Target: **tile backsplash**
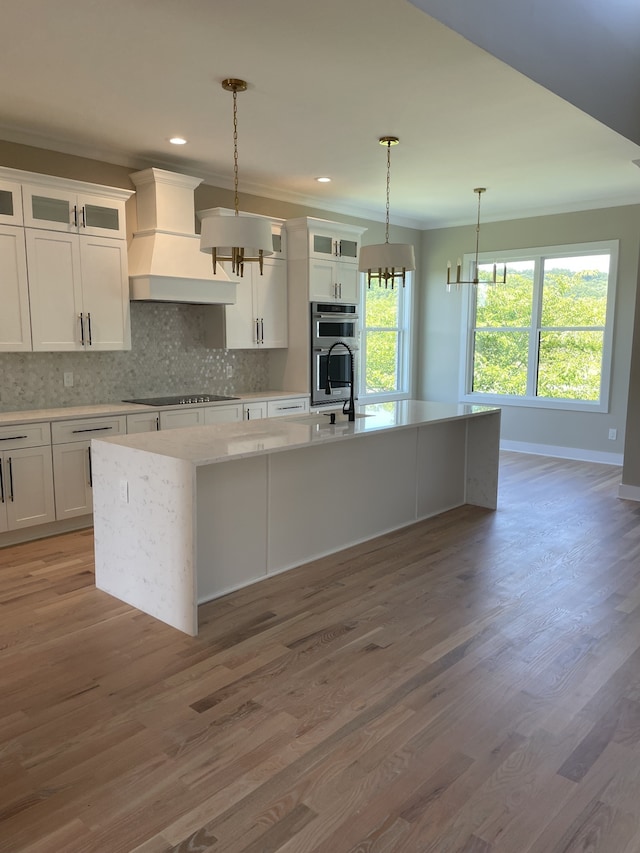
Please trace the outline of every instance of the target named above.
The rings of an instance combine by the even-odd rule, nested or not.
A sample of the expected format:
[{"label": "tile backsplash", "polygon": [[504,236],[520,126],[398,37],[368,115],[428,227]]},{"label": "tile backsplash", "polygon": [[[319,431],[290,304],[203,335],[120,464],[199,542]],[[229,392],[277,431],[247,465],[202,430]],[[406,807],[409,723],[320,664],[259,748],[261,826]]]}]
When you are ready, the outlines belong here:
[{"label": "tile backsplash", "polygon": [[[87,405],[120,401],[125,398],[187,393],[229,394],[268,390],[268,351],[209,349],[204,344],[204,326],[207,309],[196,305],[131,302],[132,350],[118,352],[0,353],[0,411],[4,412],[64,406]],[[64,387],[64,373],[73,373],[73,387]]]}]

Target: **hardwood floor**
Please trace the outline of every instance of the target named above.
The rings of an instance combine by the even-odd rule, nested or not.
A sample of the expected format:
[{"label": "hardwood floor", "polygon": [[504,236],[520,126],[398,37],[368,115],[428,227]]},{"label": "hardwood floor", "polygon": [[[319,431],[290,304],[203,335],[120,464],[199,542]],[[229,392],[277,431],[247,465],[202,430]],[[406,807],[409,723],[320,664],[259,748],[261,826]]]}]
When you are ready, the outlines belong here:
[{"label": "hardwood floor", "polygon": [[256,585],[202,607],[200,636],[191,639],[94,589],[90,530],[0,550],[0,851],[28,853],[205,853],[638,853],[640,849],[640,505],[616,499],[620,468],[506,453],[502,458],[498,512],[466,506]]}]

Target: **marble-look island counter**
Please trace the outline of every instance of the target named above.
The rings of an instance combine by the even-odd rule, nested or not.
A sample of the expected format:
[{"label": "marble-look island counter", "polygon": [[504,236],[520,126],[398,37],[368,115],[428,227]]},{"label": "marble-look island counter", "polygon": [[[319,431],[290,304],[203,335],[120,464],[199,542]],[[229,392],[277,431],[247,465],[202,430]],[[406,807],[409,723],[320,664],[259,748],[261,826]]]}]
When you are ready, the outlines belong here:
[{"label": "marble-look island counter", "polygon": [[198,632],[198,604],[295,566],[466,503],[495,508],[497,501],[500,412],[497,408],[416,401],[359,406],[355,423],[341,420],[331,426],[328,415],[316,414],[126,435],[92,442],[96,579],[97,587],[193,636]]}]

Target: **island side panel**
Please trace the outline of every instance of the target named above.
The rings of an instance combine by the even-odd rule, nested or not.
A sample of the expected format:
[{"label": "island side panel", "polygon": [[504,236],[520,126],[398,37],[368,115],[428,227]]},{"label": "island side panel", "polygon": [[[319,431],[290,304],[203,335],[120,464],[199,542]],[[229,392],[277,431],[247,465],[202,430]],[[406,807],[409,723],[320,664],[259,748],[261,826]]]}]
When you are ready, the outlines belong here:
[{"label": "island side panel", "polygon": [[268,455],[252,458],[242,459],[203,466],[197,469],[197,596],[199,604],[263,578],[267,570],[267,483]]},{"label": "island side panel", "polygon": [[417,517],[423,519],[465,504],[465,466],[466,420],[460,419],[421,426],[418,431],[418,453],[417,468],[418,472]]},{"label": "island side panel", "polygon": [[96,587],[190,635],[197,635],[197,615],[194,556],[195,542],[193,507],[195,486],[192,465],[187,462],[96,440],[92,444]]},{"label": "island side panel", "polygon": [[363,435],[350,440],[272,454],[270,458],[269,497],[269,545],[268,572],[272,573],[284,570],[411,523],[416,519],[416,455],[417,429],[411,428],[383,433]]},{"label": "island side panel", "polygon": [[500,438],[500,426],[501,412],[498,410],[471,417],[467,421],[467,442],[466,503],[493,509],[497,509]]}]

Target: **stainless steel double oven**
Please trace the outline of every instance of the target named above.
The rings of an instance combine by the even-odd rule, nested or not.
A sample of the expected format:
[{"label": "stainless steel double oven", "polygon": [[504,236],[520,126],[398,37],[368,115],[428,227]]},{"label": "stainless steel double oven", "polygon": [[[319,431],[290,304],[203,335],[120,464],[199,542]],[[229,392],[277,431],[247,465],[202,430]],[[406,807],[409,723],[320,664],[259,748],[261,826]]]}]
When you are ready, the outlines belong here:
[{"label": "stainless steel double oven", "polygon": [[359,333],[358,308],[357,304],[311,302],[311,405],[315,406],[341,403],[349,399],[350,391],[349,384],[351,368],[349,351],[344,347],[337,347],[332,351],[330,365],[331,393],[326,395],[328,354],[331,346],[339,340],[347,345],[353,354],[355,381],[354,396],[357,396],[357,377]]}]

